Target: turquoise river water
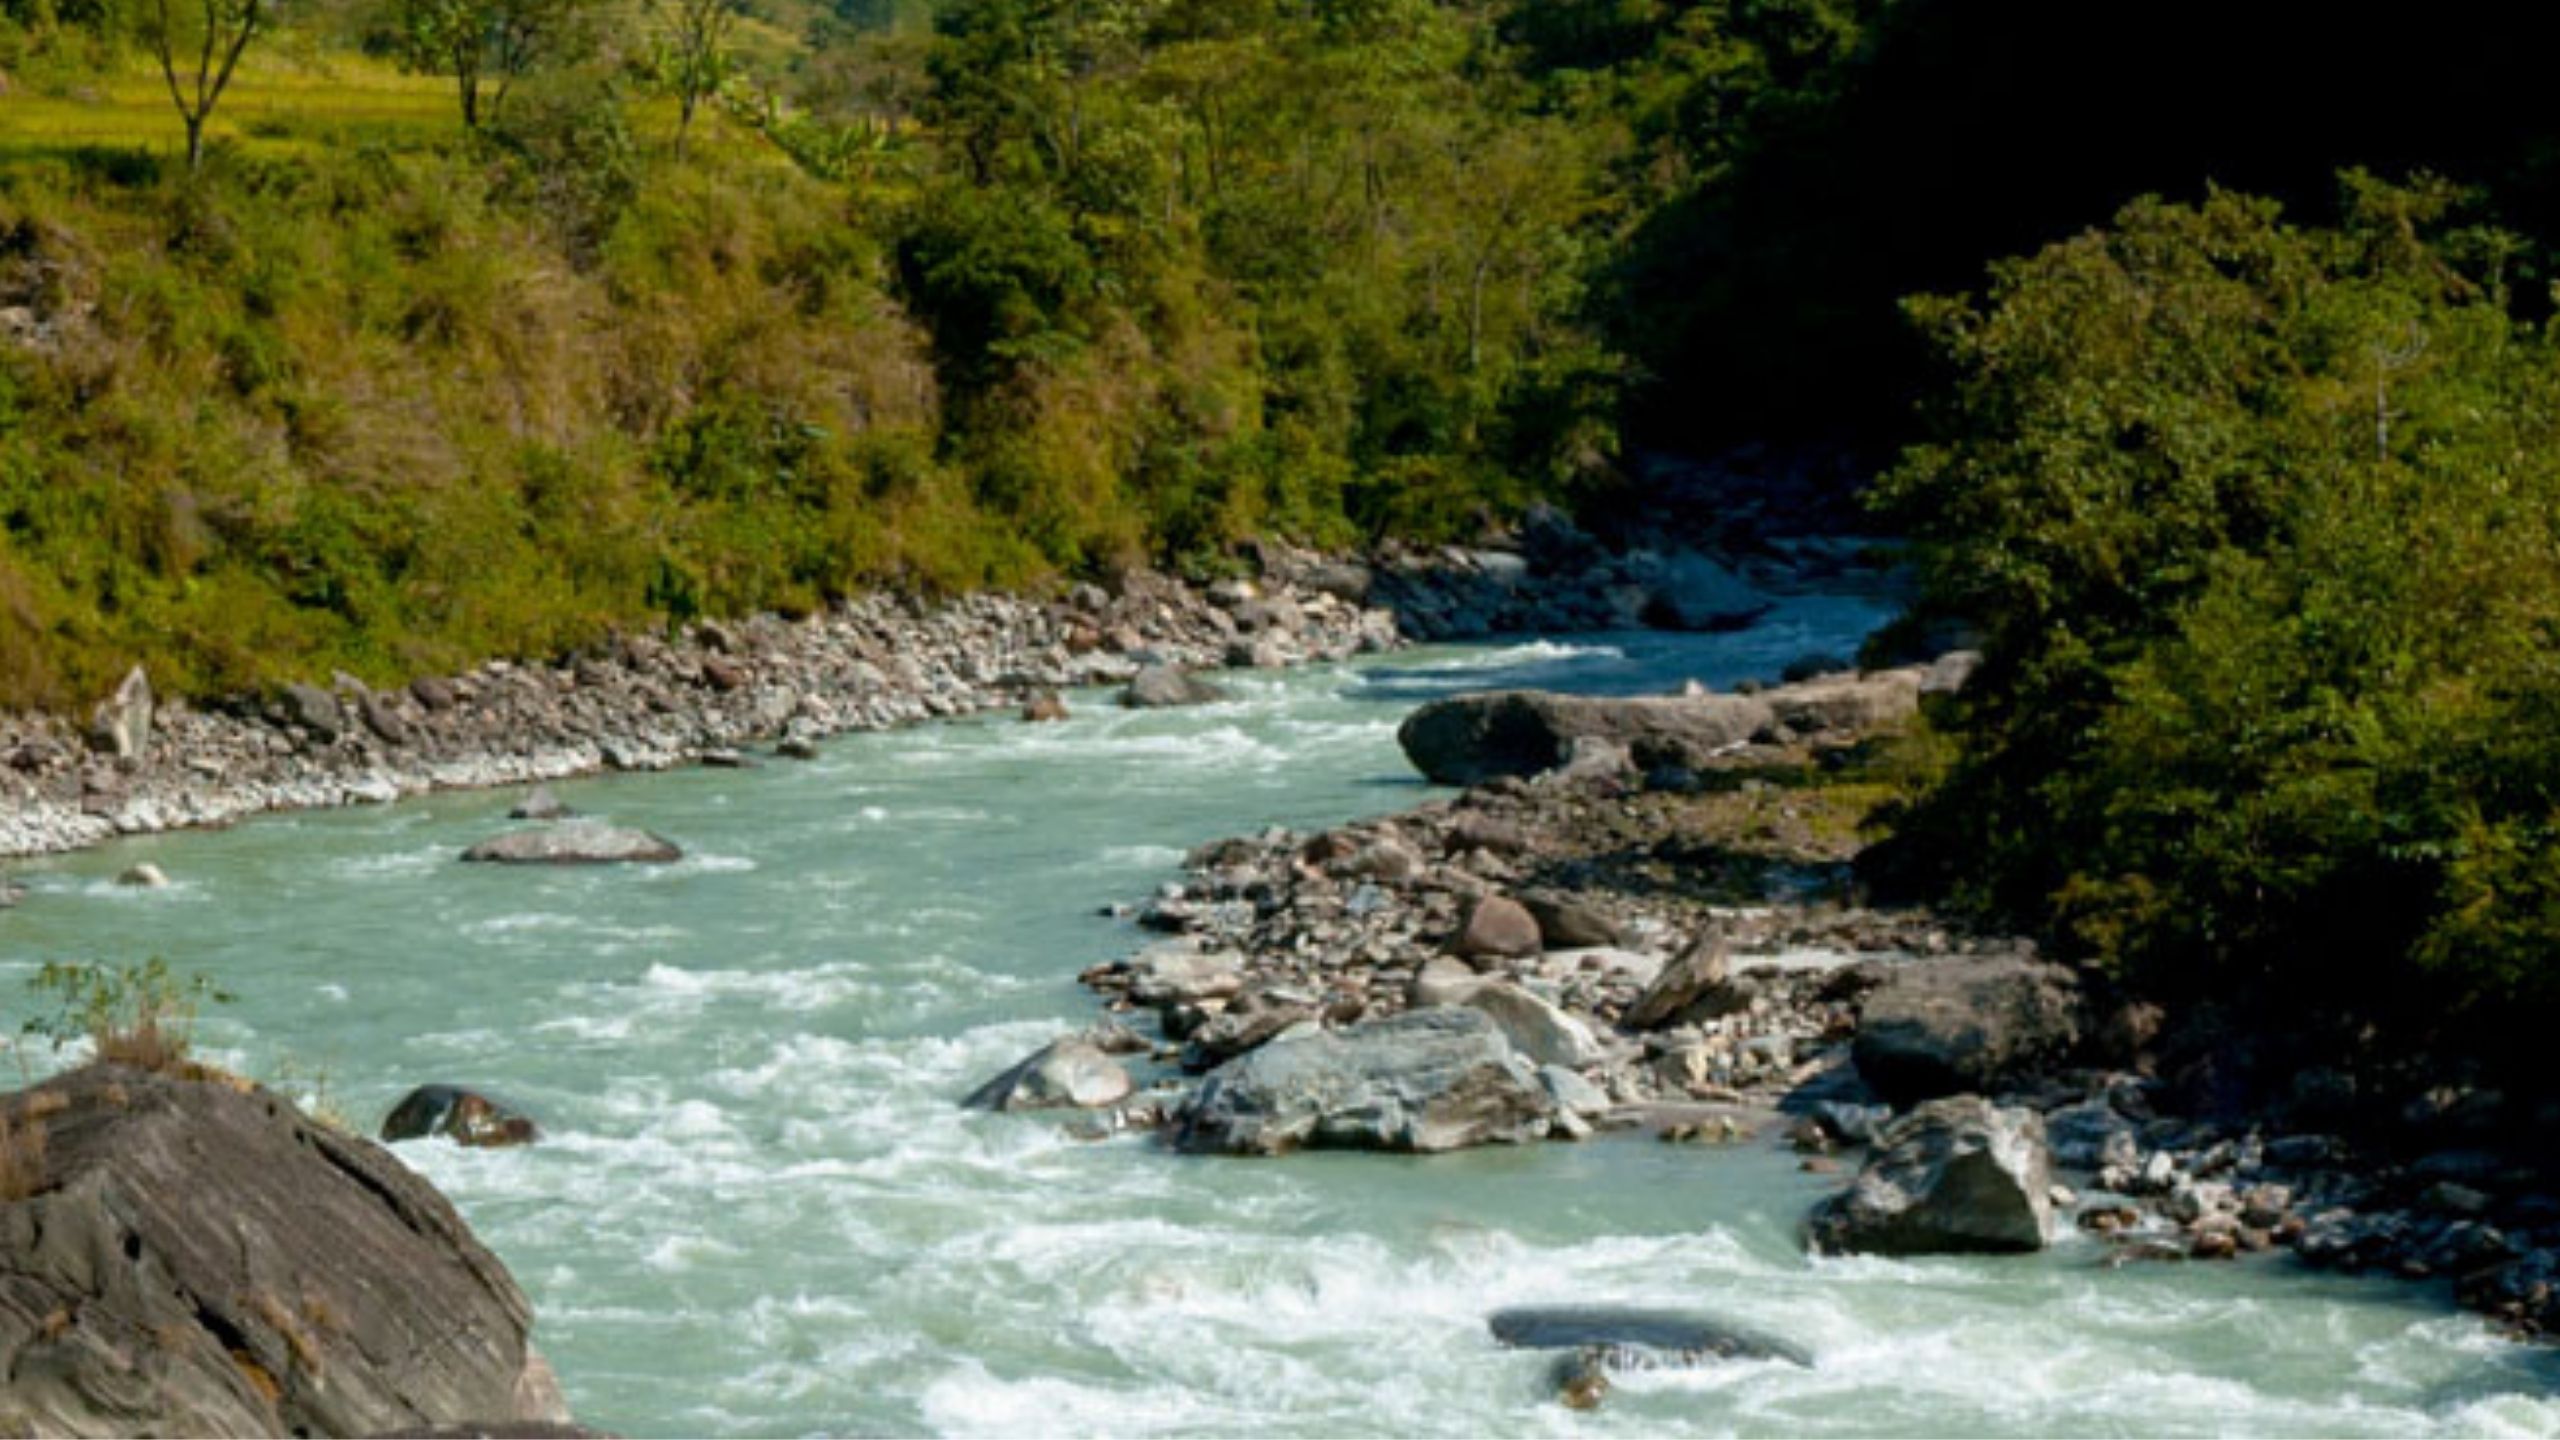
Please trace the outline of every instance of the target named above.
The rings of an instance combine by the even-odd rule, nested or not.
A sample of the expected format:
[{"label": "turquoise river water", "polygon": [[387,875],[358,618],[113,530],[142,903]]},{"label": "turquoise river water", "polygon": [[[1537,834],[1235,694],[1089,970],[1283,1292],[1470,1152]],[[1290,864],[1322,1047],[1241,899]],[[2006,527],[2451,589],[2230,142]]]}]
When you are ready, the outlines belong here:
[{"label": "turquoise river water", "polygon": [[[1764,674],[1806,648],[1842,649],[1879,615],[1852,600],[1797,600],[1749,635],[1433,650],[1235,681],[1232,704],[1134,714],[1081,695],[1067,724],[959,723],[833,741],[814,764],[613,778],[559,787],[572,805],[678,839],[691,858],[663,869],[535,871],[456,864],[462,847],[501,828],[512,794],[466,794],[142,840],[20,867],[33,896],[0,923],[0,996],[44,958],[166,958],[237,992],[200,1027],[212,1057],[266,1078],[324,1075],[330,1104],[368,1128],[409,1085],[438,1079],[495,1089],[544,1121],[545,1144],[491,1153],[420,1141],[398,1151],[445,1190],[533,1296],[544,1346],[584,1423],[626,1434],[1943,1434],[2560,1434],[2560,1368],[2549,1354],[2502,1344],[2431,1288],[2313,1276],[2280,1263],[2103,1270],[2078,1236],[2037,1259],[1896,1261],[1807,1259],[1796,1226],[1824,1185],[1776,1147],[1711,1152],[1621,1139],[1424,1159],[1315,1155],[1268,1162],[1182,1159],[1135,1138],[1084,1144],[1048,1120],[961,1112],[971,1086],[1095,1010],[1072,976],[1140,939],[1097,907],[1146,895],[1196,842],[1276,824],[1315,827],[1420,801],[1392,729],[1420,697],[1498,682],[1635,690]],[[1794,1340],[1817,1354],[1812,1370],[1764,1362],[1630,1377],[1596,1414],[1550,1402],[1543,1358],[1496,1348],[1486,1313],[1526,1302],[1612,1302],[1706,1310]],[[119,890],[110,877],[147,858],[176,881],[164,891]]]}]

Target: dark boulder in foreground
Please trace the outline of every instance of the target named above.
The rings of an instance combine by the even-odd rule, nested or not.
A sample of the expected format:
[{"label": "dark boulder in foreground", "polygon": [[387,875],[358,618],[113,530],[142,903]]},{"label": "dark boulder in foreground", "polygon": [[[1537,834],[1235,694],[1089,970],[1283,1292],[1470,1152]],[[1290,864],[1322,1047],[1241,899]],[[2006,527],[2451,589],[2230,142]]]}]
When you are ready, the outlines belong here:
[{"label": "dark boulder in foreground", "polygon": [[2048,1244],[2052,1227],[2050,1165],[2042,1117],[2030,1109],[1996,1107],[1978,1096],[1959,1096],[1930,1101],[1876,1135],[1873,1156],[1848,1190],[1818,1205],[1808,1224],[1814,1246],[1828,1252],[1892,1255],[2036,1251]]},{"label": "dark boulder in foreground", "polygon": [[682,851],[673,843],[644,831],[612,826],[589,820],[571,820],[552,825],[510,832],[472,846],[461,856],[465,861],[513,864],[555,864],[669,863],[682,859]]},{"label": "dark boulder in foreground", "polygon": [[1860,1075],[1879,1095],[1899,1106],[1953,1094],[1993,1091],[2065,1058],[2080,1043],[2082,999],[2076,977],[2067,968],[2011,955],[1922,960],[1882,968],[1880,983],[1864,997],[1852,1055]]},{"label": "dark boulder in foreground", "polygon": [[225,1076],[191,1080],[100,1064],[7,1098],[17,1173],[0,1210],[0,1434],[356,1435],[483,1426],[494,1432],[568,1423],[555,1381],[527,1340],[532,1318],[523,1293],[438,1192],[379,1147],[309,1120],[287,1100]]},{"label": "dark boulder in foreground", "polygon": [[1120,695],[1120,704],[1128,708],[1170,708],[1219,702],[1230,698],[1224,690],[1188,672],[1170,666],[1156,665],[1141,669]]},{"label": "dark boulder in foreground", "polygon": [[434,1083],[413,1089],[388,1114],[379,1133],[386,1142],[439,1136],[473,1148],[499,1148],[534,1143],[540,1136],[535,1123],[512,1107],[473,1090]]},{"label": "dark boulder in foreground", "polygon": [[1516,1053],[1494,1021],[1476,1010],[1437,1006],[1331,1031],[1284,1036],[1247,1053],[1209,1076],[1177,1115],[1173,1143],[1184,1151],[1269,1155],[1304,1148],[1342,1148],[1435,1153],[1486,1143],[1516,1143],[1545,1138],[1558,1118],[1557,1106],[1534,1064]]}]

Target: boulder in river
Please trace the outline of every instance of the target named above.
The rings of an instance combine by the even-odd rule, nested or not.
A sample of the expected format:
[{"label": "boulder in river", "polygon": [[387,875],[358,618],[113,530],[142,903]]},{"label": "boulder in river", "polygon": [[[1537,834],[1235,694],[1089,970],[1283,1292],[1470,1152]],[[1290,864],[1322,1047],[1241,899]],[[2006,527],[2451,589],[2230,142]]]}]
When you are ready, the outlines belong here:
[{"label": "boulder in river", "polygon": [[1990,1090],[2066,1056],[2080,1041],[2081,996],[2075,976],[2067,968],[2016,956],[1980,956],[1921,960],[1881,968],[1880,983],[1863,998],[1852,1055],[1860,1074],[1879,1095],[1900,1106],[1943,1095]]},{"label": "boulder in river", "polygon": [[310,1120],[288,1101],[242,1082],[179,1077],[95,1064],[4,1100],[20,1130],[41,1131],[40,1176],[0,1208],[0,1347],[10,1378],[0,1393],[0,1434],[362,1435],[485,1426],[489,1433],[568,1423],[556,1382],[528,1341],[533,1316],[522,1292],[441,1195],[379,1147]]},{"label": "boulder in river", "polygon": [[1026,698],[1020,712],[1020,719],[1027,723],[1054,723],[1070,719],[1070,711],[1064,699],[1054,690],[1041,690]]},{"label": "boulder in river", "polygon": [[1817,1206],[1807,1227],[1817,1250],[1890,1255],[2036,1251],[2048,1244],[2052,1226],[2050,1165],[2041,1115],[2029,1109],[1996,1107],[1980,1097],[1967,1095],[1931,1100],[1878,1133],[1870,1159],[1849,1189]]},{"label": "boulder in river", "polygon": [[1409,760],[1433,783],[1472,786],[1505,776],[1530,777],[1561,766],[1572,758],[1577,740],[1589,738],[1707,755],[1745,742],[1772,723],[1772,713],[1761,698],[1729,695],[1602,698],[1529,691],[1499,691],[1437,699],[1419,708],[1399,725],[1398,740]]},{"label": "boulder in river", "polygon": [[1503,1346],[1524,1349],[1578,1349],[1597,1346],[1621,1354],[1630,1368],[1670,1368],[1720,1360],[1778,1360],[1804,1367],[1813,1366],[1813,1356],[1799,1345],[1707,1315],[1613,1306],[1558,1305],[1513,1307],[1495,1312],[1487,1321],[1493,1336]]},{"label": "boulder in river", "polygon": [[1120,702],[1124,707],[1141,709],[1168,708],[1214,703],[1229,698],[1225,691],[1185,671],[1171,666],[1151,665],[1140,670],[1121,694]]},{"label": "boulder in river", "polygon": [[1511,1348],[1563,1351],[1549,1377],[1560,1403],[1577,1410],[1596,1409],[1609,1392],[1611,1372],[1691,1368],[1727,1360],[1776,1360],[1810,1368],[1813,1358],[1801,1347],[1705,1316],[1614,1307],[1557,1306],[1508,1308],[1489,1317],[1489,1327],[1498,1342]]},{"label": "boulder in river", "polygon": [[572,817],[575,812],[558,798],[548,785],[537,784],[508,812],[511,819],[538,821],[553,821]]},{"label": "boulder in river", "polygon": [[465,861],[513,864],[671,863],[682,858],[682,851],[673,843],[645,831],[613,826],[590,820],[571,820],[547,826],[510,832],[472,846],[461,856]]},{"label": "boulder in river", "polygon": [[1925,670],[1913,668],[1824,677],[1751,695],[1710,693],[1630,697],[1578,696],[1536,691],[1498,691],[1444,698],[1422,705],[1399,726],[1398,739],[1409,760],[1428,778],[1440,784],[1477,785],[1504,776],[1528,777],[1565,767],[1594,742],[1626,749],[1641,767],[1704,770],[1722,756],[1758,740],[1816,733],[1862,735],[1901,726],[1917,714]]},{"label": "boulder in river", "polygon": [[1720,633],[1747,628],[1773,608],[1773,602],[1724,564],[1694,552],[1680,552],[1660,563],[1640,612],[1645,623],[1657,628],[1682,631]]},{"label": "boulder in river", "polygon": [[386,1116],[379,1135],[386,1142],[440,1136],[472,1148],[503,1148],[533,1143],[540,1137],[536,1123],[513,1107],[471,1089],[441,1084],[429,1084],[412,1089]]},{"label": "boulder in river", "polygon": [[1050,1043],[974,1091],[962,1102],[967,1107],[1011,1112],[1066,1108],[1100,1108],[1116,1104],[1130,1096],[1135,1086],[1125,1068],[1087,1036],[1071,1036]]},{"label": "boulder in river", "polygon": [[125,869],[116,876],[116,884],[123,887],[146,889],[165,889],[172,883],[165,872],[155,864],[147,861],[137,863]]},{"label": "boulder in river", "polygon": [[1487,1143],[1515,1143],[1544,1138],[1558,1111],[1533,1064],[1518,1055],[1489,1017],[1473,1009],[1442,1007],[1412,1011],[1338,1030],[1296,1034],[1273,1041],[1217,1070],[1181,1105],[1172,1142],[1183,1151],[1270,1155],[1302,1148],[1343,1148],[1433,1153]]}]

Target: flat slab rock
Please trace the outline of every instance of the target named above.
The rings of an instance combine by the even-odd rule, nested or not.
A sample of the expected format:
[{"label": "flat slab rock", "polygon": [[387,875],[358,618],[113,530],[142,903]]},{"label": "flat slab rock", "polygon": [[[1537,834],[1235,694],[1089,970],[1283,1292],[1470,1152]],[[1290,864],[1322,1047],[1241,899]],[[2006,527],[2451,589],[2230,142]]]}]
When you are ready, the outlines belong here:
[{"label": "flat slab rock", "polygon": [[435,1189],[377,1146],[310,1121],[286,1100],[229,1078],[188,1079],[94,1065],[0,1100],[17,1131],[43,1131],[42,1173],[27,1196],[0,1206],[0,1432],[57,1435],[362,1435],[443,1427],[550,1427],[569,1423],[556,1383],[529,1342],[531,1308],[513,1280]]},{"label": "flat slab rock", "polygon": [[471,846],[461,857],[467,862],[513,864],[555,864],[669,863],[682,859],[682,851],[673,843],[645,831],[607,825],[600,822],[576,819],[509,832]]},{"label": "flat slab rock", "polygon": [[1471,1009],[1441,1005],[1341,1029],[1282,1037],[1226,1064],[1207,1078],[1177,1114],[1172,1143],[1183,1151],[1269,1155],[1304,1148],[1341,1148],[1428,1153],[1491,1143],[1521,1143],[1546,1137],[1561,1112],[1534,1063],[1517,1053],[1490,1017]]},{"label": "flat slab rock", "polygon": [[1814,1359],[1802,1346],[1709,1316],[1613,1306],[1526,1306],[1496,1311],[1487,1322],[1498,1343],[1516,1349],[1567,1350],[1597,1349],[1613,1362],[1632,1368],[1665,1368],[1731,1359],[1774,1359],[1810,1368]]}]

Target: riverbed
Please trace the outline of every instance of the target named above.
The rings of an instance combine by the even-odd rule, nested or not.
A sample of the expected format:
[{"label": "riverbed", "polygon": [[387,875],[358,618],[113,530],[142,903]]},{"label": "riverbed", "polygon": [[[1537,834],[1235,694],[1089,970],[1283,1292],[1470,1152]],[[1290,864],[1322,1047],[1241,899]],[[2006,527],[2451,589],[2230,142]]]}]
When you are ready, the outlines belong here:
[{"label": "riverbed", "polygon": [[[1396,653],[1341,665],[1229,676],[1230,704],[1133,713],[1080,693],[1062,725],[986,719],[836,739],[813,762],[611,778],[556,786],[570,805],[677,839],[689,858],[668,868],[572,871],[458,865],[460,849],[502,828],[513,793],[458,794],[137,840],[20,867],[30,898],[0,924],[0,995],[44,959],[166,959],[235,993],[201,1022],[201,1046],[221,1063],[302,1088],[365,1130],[412,1084],[442,1080],[492,1089],[540,1118],[546,1142],[515,1152],[404,1144],[532,1295],[543,1345],[584,1423],[626,1434],[2560,1434],[2554,1353],[2505,1344],[2431,1288],[2305,1273],[2280,1260],[2108,1270],[2080,1236],[2035,1259],[1807,1259],[1796,1225],[1830,1184],[1773,1143],[1714,1150],[1622,1139],[1427,1158],[1304,1156],[1271,1163],[1180,1158],[1137,1138],[1082,1142],[1052,1120],[961,1112],[959,1095],[1094,1011],[1074,973],[1141,942],[1104,904],[1143,898],[1196,842],[1275,824],[1315,828],[1424,799],[1393,744],[1396,721],[1428,695],[1509,682],[1630,692],[1768,674],[1807,650],[1845,651],[1881,614],[1867,600],[1800,598],[1738,637],[1639,635]],[[1810,1371],[1770,1361],[1628,1377],[1596,1414],[1553,1404],[1543,1358],[1498,1349],[1483,1326],[1492,1309],[1541,1301],[1698,1308],[1798,1342],[1818,1358]],[[161,891],[117,887],[114,874],[149,859],[175,882]]]}]

